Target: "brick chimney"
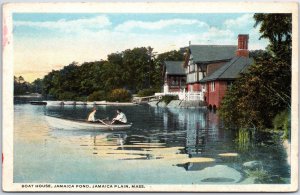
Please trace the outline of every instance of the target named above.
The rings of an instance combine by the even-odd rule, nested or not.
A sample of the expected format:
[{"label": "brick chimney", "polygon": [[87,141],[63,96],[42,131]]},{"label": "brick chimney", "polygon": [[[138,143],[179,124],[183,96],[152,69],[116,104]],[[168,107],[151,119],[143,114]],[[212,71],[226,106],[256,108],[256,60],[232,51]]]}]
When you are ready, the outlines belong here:
[{"label": "brick chimney", "polygon": [[249,35],[247,34],[239,34],[238,37],[238,50],[236,51],[236,55],[239,56],[249,57],[249,53],[248,46]]}]

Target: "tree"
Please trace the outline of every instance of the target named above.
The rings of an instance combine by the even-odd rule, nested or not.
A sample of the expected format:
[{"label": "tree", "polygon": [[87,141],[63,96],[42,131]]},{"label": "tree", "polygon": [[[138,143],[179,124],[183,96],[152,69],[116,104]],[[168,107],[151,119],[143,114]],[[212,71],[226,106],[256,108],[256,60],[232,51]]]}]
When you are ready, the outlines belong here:
[{"label": "tree", "polygon": [[100,97],[99,92],[101,90],[101,99],[103,99],[106,94],[110,94],[115,89],[125,89],[130,91],[130,93],[134,93],[144,89],[152,88],[152,90],[161,88],[162,67],[163,60],[183,60],[183,54],[177,51],[172,51],[161,54],[156,57],[151,47],[140,47],[138,48],[128,49],[124,51],[110,54],[108,56],[107,61],[86,62],[80,65],[75,62],[73,62],[62,69],[58,71],[54,71],[54,70],[44,77],[42,84],[43,84],[43,93],[45,96],[49,96],[55,99],[85,98],[90,97]]},{"label": "tree", "polygon": [[267,38],[270,42],[268,51],[264,52],[252,52],[256,63],[250,67],[247,72],[240,76],[226,94],[221,104],[220,114],[227,126],[231,126],[237,128],[241,128],[254,127],[260,130],[272,127],[272,121],[275,116],[286,109],[290,108],[291,94],[291,14],[255,14],[254,18],[256,22],[255,26],[260,25],[261,38]]},{"label": "tree", "polygon": [[238,128],[253,127],[261,129],[272,127],[272,119],[281,111],[290,106],[290,97],[286,96],[287,90],[289,87],[284,85],[288,82],[286,75],[282,74],[282,70],[287,68],[287,64],[277,60],[270,56],[267,60],[265,57],[263,61],[257,60],[255,64],[249,68],[248,72],[245,73],[237,80],[226,94],[221,104],[220,113],[224,121],[227,126],[238,127]]},{"label": "tree", "polygon": [[59,94],[59,88],[60,84],[59,79],[59,71],[52,70],[52,71],[45,76],[44,75],[43,82],[43,88],[42,93],[46,98],[50,97],[51,98],[57,99]]},{"label": "tree", "polygon": [[20,84],[25,82],[25,79],[21,76],[19,76],[18,79],[18,83]]},{"label": "tree", "polygon": [[77,74],[78,84],[79,85],[78,92],[80,96],[84,96],[85,97],[91,94],[92,92],[102,90],[104,86],[103,80],[102,78],[103,70],[103,66],[105,62],[106,61],[97,61],[93,62],[86,62],[84,63],[80,66],[78,66]]},{"label": "tree", "polygon": [[39,78],[35,80],[31,83],[31,90],[29,90],[33,93],[37,93],[41,94],[42,92],[43,87],[43,83],[42,79]]},{"label": "tree", "polygon": [[30,83],[26,81],[25,80],[23,76],[19,76],[19,77],[14,76],[14,95],[23,95],[27,93],[31,93],[32,91],[31,89],[32,87]]},{"label": "tree", "polygon": [[269,47],[272,52],[278,57],[286,60],[288,61],[288,63],[291,58],[291,53],[292,35],[291,37],[292,29],[292,19],[291,14],[254,14],[255,23],[254,27],[260,26],[260,30],[259,31],[261,34],[260,38],[265,38],[269,40],[270,42]]},{"label": "tree", "polygon": [[102,87],[106,90],[104,91],[109,91],[113,89],[121,87],[123,79],[122,76],[122,71],[118,64],[114,64],[109,62],[105,62],[103,65],[103,75],[102,73],[103,84],[104,86]]},{"label": "tree", "polygon": [[148,48],[144,47],[139,48],[129,49],[128,49],[123,52],[123,62],[122,66],[123,72],[124,73],[123,79],[127,88],[133,91],[136,91],[142,89],[151,87],[150,86],[153,66],[152,55],[153,48],[149,47]]}]

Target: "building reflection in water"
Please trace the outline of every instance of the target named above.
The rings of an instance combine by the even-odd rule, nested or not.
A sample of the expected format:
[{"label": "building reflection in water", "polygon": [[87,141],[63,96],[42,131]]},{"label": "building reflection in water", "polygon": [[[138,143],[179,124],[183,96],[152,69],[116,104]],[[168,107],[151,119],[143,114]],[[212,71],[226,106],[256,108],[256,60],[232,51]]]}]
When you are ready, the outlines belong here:
[{"label": "building reflection in water", "polygon": [[206,126],[206,113],[202,112],[187,112],[186,115],[186,120],[191,122],[187,123],[186,124],[186,153],[191,157],[201,155],[205,145],[205,132],[207,127]]},{"label": "building reflection in water", "polygon": [[224,134],[223,129],[218,116],[216,113],[208,111],[204,109],[169,109],[172,114],[177,116],[178,122],[183,124],[186,130],[185,143],[185,152],[191,157],[198,157],[210,154],[208,149],[224,139]]},{"label": "building reflection in water", "polygon": [[182,154],[187,154],[189,158],[198,157],[210,157],[214,156],[211,149],[216,147],[218,144],[222,146],[222,142],[224,138],[223,128],[220,128],[220,121],[218,116],[216,113],[210,112],[204,109],[190,109],[154,108],[151,112],[155,112],[156,116],[160,116],[156,119],[162,123],[161,129],[155,131],[151,129],[136,129],[120,133],[115,132],[107,136],[107,138],[112,145],[118,146],[116,150],[144,150],[146,145],[150,146],[151,145],[161,143],[160,147],[166,148],[175,147],[181,147],[180,152]]}]

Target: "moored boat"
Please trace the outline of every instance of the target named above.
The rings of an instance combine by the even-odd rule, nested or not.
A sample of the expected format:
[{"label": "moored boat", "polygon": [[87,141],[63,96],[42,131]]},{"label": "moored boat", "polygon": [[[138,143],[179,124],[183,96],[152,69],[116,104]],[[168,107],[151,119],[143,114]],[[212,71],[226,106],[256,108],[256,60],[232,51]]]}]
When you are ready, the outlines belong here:
[{"label": "moored boat", "polygon": [[62,129],[77,130],[122,130],[129,129],[132,125],[132,123],[122,124],[111,124],[111,122],[109,121],[104,121],[103,123],[99,122],[90,122],[82,120],[78,120],[66,119],[57,117],[49,116],[45,116],[48,123],[53,127]]},{"label": "moored boat", "polygon": [[47,105],[47,102],[41,101],[30,101],[30,104],[35,105]]}]

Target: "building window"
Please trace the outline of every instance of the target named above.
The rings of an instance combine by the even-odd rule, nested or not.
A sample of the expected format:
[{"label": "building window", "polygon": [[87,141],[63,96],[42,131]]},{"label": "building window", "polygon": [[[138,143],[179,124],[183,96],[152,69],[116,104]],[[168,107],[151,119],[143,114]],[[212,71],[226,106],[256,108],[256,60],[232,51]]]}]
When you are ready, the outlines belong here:
[{"label": "building window", "polygon": [[215,82],[213,82],[215,81],[211,82],[211,90],[212,92],[215,91]]},{"label": "building window", "polygon": [[191,65],[190,66],[190,72],[194,72],[195,70],[195,65],[193,64]]},{"label": "building window", "polygon": [[198,72],[198,78],[199,80],[203,79],[203,72]]},{"label": "building window", "polygon": [[227,85],[230,89],[231,85],[232,87],[233,81],[227,81]]},{"label": "building window", "polygon": [[183,77],[181,80],[181,84],[184,85],[186,84],[186,81]]}]

